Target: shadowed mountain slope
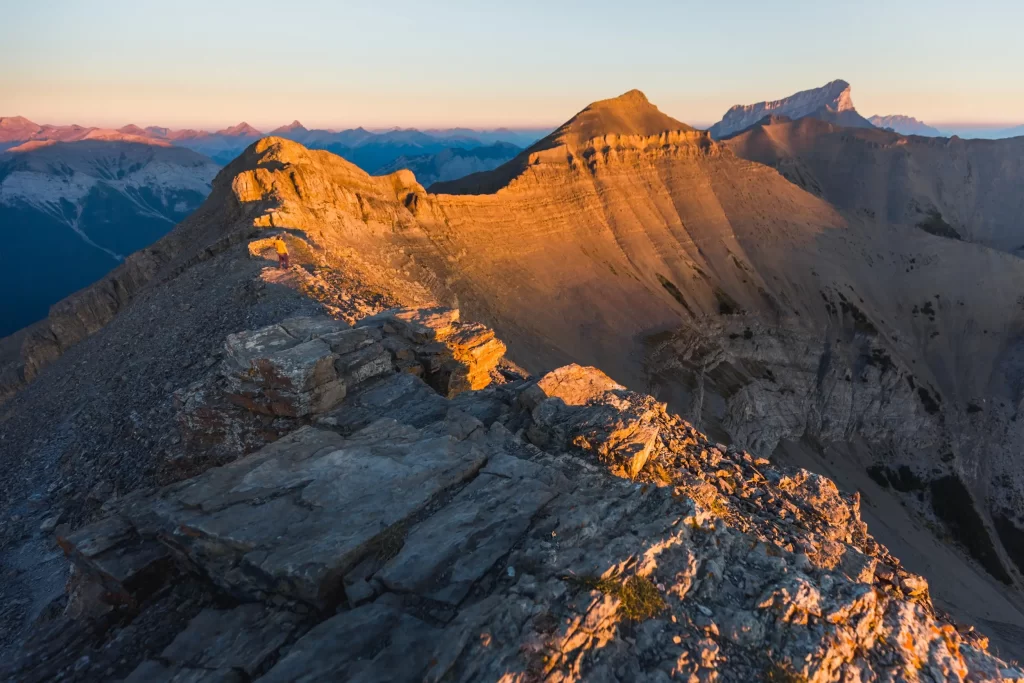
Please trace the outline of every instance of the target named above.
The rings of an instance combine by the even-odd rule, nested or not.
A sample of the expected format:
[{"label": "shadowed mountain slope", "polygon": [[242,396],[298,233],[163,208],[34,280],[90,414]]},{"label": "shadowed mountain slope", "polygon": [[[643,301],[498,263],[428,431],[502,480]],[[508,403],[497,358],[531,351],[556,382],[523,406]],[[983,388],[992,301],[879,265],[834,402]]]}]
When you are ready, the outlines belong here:
[{"label": "shadowed mountain slope", "polygon": [[729,140],[727,144],[738,156],[774,167],[799,186],[822,197],[843,210],[880,223],[913,226],[943,237],[970,241],[1019,255],[1024,252],[1024,138],[1001,140],[968,140],[940,138],[906,137],[890,131],[843,128],[810,118],[792,122],[780,121],[757,126]]}]

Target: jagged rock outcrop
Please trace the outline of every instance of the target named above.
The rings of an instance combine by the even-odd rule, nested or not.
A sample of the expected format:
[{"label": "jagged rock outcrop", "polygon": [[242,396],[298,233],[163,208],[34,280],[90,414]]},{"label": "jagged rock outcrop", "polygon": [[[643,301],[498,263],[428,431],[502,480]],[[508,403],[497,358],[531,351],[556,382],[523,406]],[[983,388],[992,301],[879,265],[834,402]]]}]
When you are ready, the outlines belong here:
[{"label": "jagged rock outcrop", "polygon": [[482,389],[501,376],[498,369],[506,348],[491,330],[479,324],[460,322],[458,309],[434,308],[426,309],[392,309],[361,319],[354,330],[345,322],[331,319],[291,318],[273,326],[229,336],[225,342],[224,359],[216,372],[174,394],[182,436],[189,452],[204,457],[228,457],[243,454],[335,408],[352,389],[373,378],[400,371],[422,378],[442,396],[453,398],[463,391]]},{"label": "jagged rock outcrop", "polygon": [[[1024,680],[1024,672],[988,654],[984,637],[953,624],[932,606],[926,580],[905,571],[860,521],[859,495],[844,495],[830,480],[803,470],[781,470],[738,449],[716,445],[650,397],[628,391],[594,368],[568,366],[536,380],[517,379],[445,398],[409,372],[391,372],[357,383],[331,412],[247,456],[161,490],[140,490],[109,506],[111,517],[59,537],[74,566],[74,613],[34,640],[5,674],[24,681],[126,677],[127,681],[184,680],[694,680]],[[378,333],[372,344],[426,342],[453,324],[453,313],[434,310],[390,313],[393,324],[342,330],[332,320],[291,320],[273,328],[234,335],[227,346],[265,358],[312,343]],[[187,604],[193,617],[178,630],[133,648],[133,630],[160,619],[176,586],[204,584],[209,597]],[[312,373],[312,392],[338,380]],[[436,412],[423,414],[426,392]]]},{"label": "jagged rock outcrop", "polygon": [[873,127],[871,122],[859,115],[854,107],[851,95],[851,86],[844,80],[835,80],[818,88],[802,91],[780,100],[761,102],[749,105],[735,105],[728,110],[721,120],[709,129],[712,136],[716,139],[727,138],[755,125],[767,116],[783,116],[794,120],[809,116],[847,127]]}]

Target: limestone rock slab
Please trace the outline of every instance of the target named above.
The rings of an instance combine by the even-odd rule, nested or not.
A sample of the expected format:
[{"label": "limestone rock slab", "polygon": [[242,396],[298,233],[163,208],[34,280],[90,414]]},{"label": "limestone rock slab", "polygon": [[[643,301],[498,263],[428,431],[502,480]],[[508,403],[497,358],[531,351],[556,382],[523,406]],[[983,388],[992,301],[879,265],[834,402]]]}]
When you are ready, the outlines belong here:
[{"label": "limestone rock slab", "polygon": [[158,497],[136,501],[126,512],[144,535],[158,536],[229,592],[246,599],[259,599],[271,593],[324,609],[337,600],[342,575],[371,551],[374,538],[423,509],[436,495],[474,475],[486,462],[486,455],[476,445],[446,435],[424,438],[422,432],[382,419],[347,440],[335,433],[306,426],[252,455],[162,491]]},{"label": "limestone rock slab", "polygon": [[303,682],[330,680],[365,681],[421,681],[430,661],[431,652],[441,631],[412,616],[380,601],[338,614],[318,625],[296,642],[287,655],[260,680],[266,683]]},{"label": "limestone rock slab", "polygon": [[160,654],[159,661],[150,660],[143,663],[126,679],[126,683],[151,683],[155,681],[214,681],[251,680],[289,639],[298,624],[296,615],[283,611],[276,611],[252,602],[230,610],[204,609],[188,625]]},{"label": "limestone rock slab", "polygon": [[411,530],[401,551],[376,575],[389,589],[400,592],[413,592],[425,597],[455,605],[462,601],[475,583],[505,554],[527,529],[533,516],[557,494],[540,481],[542,466],[504,454],[493,458],[475,479],[444,508]]}]

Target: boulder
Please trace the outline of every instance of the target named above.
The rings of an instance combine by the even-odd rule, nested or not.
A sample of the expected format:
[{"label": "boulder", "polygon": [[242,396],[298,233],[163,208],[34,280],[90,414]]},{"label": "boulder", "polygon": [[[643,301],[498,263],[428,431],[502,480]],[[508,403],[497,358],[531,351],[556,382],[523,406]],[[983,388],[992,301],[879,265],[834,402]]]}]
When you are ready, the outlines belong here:
[{"label": "boulder", "polygon": [[625,389],[597,368],[580,366],[576,364],[570,364],[556,369],[546,374],[534,384],[523,391],[520,400],[527,409],[532,410],[542,401],[548,398],[559,398],[568,406],[583,406],[600,399],[609,391],[620,391]]},{"label": "boulder", "polygon": [[401,341],[389,343],[398,364],[405,370],[420,374],[419,370],[411,366],[409,361],[414,359],[421,368],[424,379],[441,394],[447,397],[453,397],[461,392],[481,389],[491,384],[492,376],[507,349],[490,329],[477,323],[460,322],[458,309],[429,308],[425,309],[392,309],[358,322],[356,327],[381,329],[385,334],[399,337]]},{"label": "boulder", "polygon": [[338,614],[318,625],[296,642],[287,655],[260,680],[265,683],[280,683],[298,681],[338,680],[371,682],[376,681],[422,681],[431,661],[431,654],[443,632],[419,619],[387,604],[377,602]]},{"label": "boulder", "polygon": [[58,534],[57,542],[76,569],[88,581],[99,586],[102,590],[94,593],[102,603],[111,606],[135,606],[140,598],[146,596],[155,586],[160,584],[171,567],[171,557],[167,548],[155,540],[140,537],[132,525],[119,516],[111,516],[83,527],[70,534]]},{"label": "boulder", "polygon": [[528,438],[537,446],[563,449],[572,446],[595,453],[601,460],[613,466],[614,470],[632,478],[638,475],[654,452],[659,442],[660,423],[665,414],[665,406],[648,396],[629,391],[596,369],[571,365],[552,371],[521,393],[520,402],[527,407],[532,406],[533,423],[526,432]]}]

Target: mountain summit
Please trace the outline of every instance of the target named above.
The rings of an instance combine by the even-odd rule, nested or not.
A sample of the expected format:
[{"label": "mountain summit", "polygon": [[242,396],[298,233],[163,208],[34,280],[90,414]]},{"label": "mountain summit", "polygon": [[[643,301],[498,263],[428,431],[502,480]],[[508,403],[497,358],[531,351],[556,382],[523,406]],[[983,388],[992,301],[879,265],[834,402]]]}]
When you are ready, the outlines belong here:
[{"label": "mountain summit", "polygon": [[594,102],[585,108],[551,134],[550,138],[566,144],[579,144],[591,139],[611,134],[634,136],[650,136],[672,131],[691,131],[693,128],[663,113],[639,90],[634,89],[614,98]]},{"label": "mountain summit", "polygon": [[239,137],[259,137],[263,135],[262,132],[256,129],[246,122],[241,122],[239,124],[217,131],[216,135]]},{"label": "mountain summit", "polygon": [[18,116],[12,117],[0,117],[0,143],[9,142],[17,143],[29,139],[39,131],[42,130],[40,126],[24,117]]},{"label": "mountain summit", "polygon": [[307,128],[296,119],[292,123],[281,126],[271,131],[270,135],[282,135],[290,133],[294,134],[297,133],[304,133],[309,132]]},{"label": "mountain summit", "polygon": [[904,135],[918,135],[930,137],[942,137],[941,131],[913,117],[904,115],[874,115],[869,118],[870,123],[877,127],[890,129],[897,133]]},{"label": "mountain summit", "polygon": [[739,132],[756,124],[766,116],[784,116],[795,119],[811,116],[847,127],[872,127],[871,123],[857,113],[852,101],[850,84],[842,79],[832,81],[818,88],[798,92],[788,97],[774,101],[766,101],[748,105],[735,105],[728,110],[721,121],[711,127],[710,132],[715,139],[721,139]]},{"label": "mountain summit", "polygon": [[[565,159],[561,152],[551,154],[552,150],[563,149],[573,155],[589,159],[590,163],[613,147],[620,150],[631,147],[642,149],[650,142],[642,139],[672,134],[670,144],[692,145],[694,136],[707,140],[707,133],[700,131],[661,112],[640,90],[634,89],[614,98],[596,101],[587,106],[549,135],[540,140],[507,163],[492,171],[472,174],[451,182],[432,185],[430,191],[455,194],[492,193],[505,186],[537,163],[546,161],[558,164]],[[613,142],[609,136],[620,138]]]}]

